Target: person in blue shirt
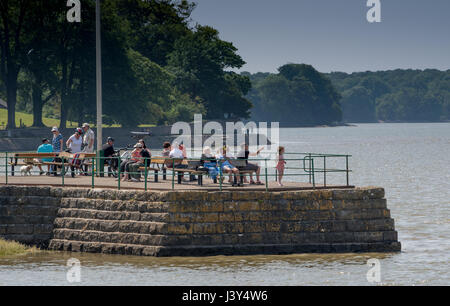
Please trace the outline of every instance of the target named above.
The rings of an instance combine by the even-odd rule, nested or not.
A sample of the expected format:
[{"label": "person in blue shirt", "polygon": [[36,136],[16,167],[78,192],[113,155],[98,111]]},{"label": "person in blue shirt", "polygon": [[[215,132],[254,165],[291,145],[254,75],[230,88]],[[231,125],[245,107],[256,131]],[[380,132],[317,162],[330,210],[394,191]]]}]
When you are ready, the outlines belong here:
[{"label": "person in blue shirt", "polygon": [[[48,139],[44,138],[42,141],[42,144],[38,147],[37,152],[38,153],[52,153],[53,151],[53,147],[50,143]],[[45,158],[41,159],[35,159],[35,162],[39,163],[46,162],[52,162],[53,159],[49,158]],[[44,172],[41,165],[39,164],[38,163],[38,167],[40,170],[40,175],[42,175],[45,173]],[[47,175],[50,175],[50,165],[48,165],[48,168]]]}]

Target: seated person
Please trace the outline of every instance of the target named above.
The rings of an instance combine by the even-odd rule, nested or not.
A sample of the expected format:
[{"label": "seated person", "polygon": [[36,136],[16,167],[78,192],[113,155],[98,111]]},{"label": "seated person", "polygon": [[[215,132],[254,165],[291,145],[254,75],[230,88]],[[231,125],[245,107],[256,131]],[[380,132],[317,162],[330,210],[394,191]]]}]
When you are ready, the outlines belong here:
[{"label": "seated person", "polygon": [[144,155],[141,157],[147,158],[145,157],[150,158],[151,156],[151,152],[149,148],[148,149],[143,139],[141,139],[140,138],[139,143],[141,143],[143,147],[143,150],[142,151],[146,153],[141,153]]},{"label": "seated person", "polygon": [[124,175],[123,177],[123,181],[127,181],[129,180],[133,181],[137,181],[136,177],[135,176],[131,177],[130,175],[131,169],[130,167],[132,164],[141,162],[141,152],[143,147],[142,144],[138,143],[134,146],[134,150],[131,153],[131,159],[125,162],[121,165],[121,171]]},{"label": "seated person", "polygon": [[220,166],[220,170],[224,173],[228,173],[229,175],[229,183],[233,183],[233,186],[237,186],[236,185],[232,178],[232,174],[236,175],[239,174],[239,170],[234,166],[230,163],[231,156],[227,156],[227,148],[225,145],[219,152],[216,156]]},{"label": "seated person", "polygon": [[172,151],[172,147],[170,143],[169,142],[165,142],[163,145],[163,149],[162,156],[165,157],[169,157],[170,152]]},{"label": "seated person", "polygon": [[109,165],[110,165],[113,170],[117,170],[118,166],[118,159],[116,158],[111,158],[115,156],[114,143],[114,139],[108,136],[107,143],[102,146],[102,150],[105,158],[105,163]]},{"label": "seated person", "polygon": [[203,151],[200,162],[203,167],[207,168],[210,176],[213,180],[217,179],[218,172],[217,161],[213,155],[211,153],[211,148],[207,146],[206,146]]},{"label": "seated person", "polygon": [[[246,167],[245,167],[240,170],[251,170],[256,172],[256,179],[257,179],[256,183],[254,182],[252,173],[251,175],[250,173],[250,184],[252,184],[263,185],[263,184],[260,180],[260,168],[258,165],[251,163],[248,162],[248,157],[251,156],[258,156],[259,154],[263,149],[264,148],[260,148],[257,152],[253,153],[250,153],[248,144],[242,144],[242,148],[240,152],[238,154],[238,159],[245,159],[246,161]],[[244,182],[247,182],[245,175],[244,177]]]},{"label": "seated person", "polygon": [[175,166],[175,168],[181,168],[181,169],[189,167],[186,165],[182,164],[182,160],[185,158],[183,152],[183,147],[181,144],[177,146],[176,144],[175,144],[169,154],[169,158],[172,159],[175,159],[175,163],[173,160],[170,160],[168,164],[167,165],[168,168],[173,168],[171,167]]},{"label": "seated person", "polygon": [[[135,182],[139,182],[141,174],[140,175],[139,169],[140,167],[147,166],[149,165],[151,156],[150,152],[148,149],[144,148],[145,144],[142,144],[141,141],[137,144],[137,149],[140,149],[140,158],[137,162],[131,163],[130,162],[129,166],[131,181]],[[141,148],[139,148],[139,145],[141,145]]]},{"label": "seated person", "polygon": [[[44,138],[43,140],[42,138],[42,144],[38,147],[37,152],[38,153],[52,153],[53,151],[53,147],[50,143],[48,139]],[[40,163],[47,162],[51,162],[54,160],[51,158],[45,158],[41,159],[34,159],[34,162],[39,164],[37,165],[40,171],[40,175],[42,175],[45,173],[44,172]],[[51,165],[48,165],[47,174],[45,175],[50,175],[51,171],[50,170]]]}]

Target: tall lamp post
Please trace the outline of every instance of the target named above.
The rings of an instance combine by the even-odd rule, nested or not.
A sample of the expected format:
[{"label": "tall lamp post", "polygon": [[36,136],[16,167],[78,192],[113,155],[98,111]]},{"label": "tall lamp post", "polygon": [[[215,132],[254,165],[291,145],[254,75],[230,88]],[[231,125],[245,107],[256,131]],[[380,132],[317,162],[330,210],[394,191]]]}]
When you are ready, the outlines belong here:
[{"label": "tall lamp post", "polygon": [[102,147],[102,75],[101,44],[101,5],[100,0],[96,0],[96,86],[97,92],[96,96],[97,98],[96,102],[97,110],[97,151],[100,151]]}]

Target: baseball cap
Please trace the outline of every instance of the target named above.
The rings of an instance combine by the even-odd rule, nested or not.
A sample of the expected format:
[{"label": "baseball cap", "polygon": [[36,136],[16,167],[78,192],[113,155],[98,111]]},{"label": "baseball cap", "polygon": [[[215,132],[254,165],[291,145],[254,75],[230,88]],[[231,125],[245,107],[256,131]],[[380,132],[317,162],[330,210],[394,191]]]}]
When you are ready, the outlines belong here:
[{"label": "baseball cap", "polygon": [[134,148],[141,148],[144,146],[140,143],[136,143],[138,144],[135,144]]},{"label": "baseball cap", "polygon": [[88,123],[83,123],[82,128],[89,127],[90,127]]},{"label": "baseball cap", "polygon": [[55,125],[55,127],[53,127],[51,131],[54,132],[54,131],[58,131],[58,129]]}]

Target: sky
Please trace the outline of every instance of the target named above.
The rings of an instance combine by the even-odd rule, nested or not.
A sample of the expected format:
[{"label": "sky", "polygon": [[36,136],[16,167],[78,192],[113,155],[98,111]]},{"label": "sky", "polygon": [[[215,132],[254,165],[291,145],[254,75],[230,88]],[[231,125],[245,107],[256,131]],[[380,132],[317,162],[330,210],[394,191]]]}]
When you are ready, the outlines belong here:
[{"label": "sky", "polygon": [[381,23],[368,23],[366,16],[368,11],[367,0],[192,0],[198,4],[192,15],[193,23],[211,26],[219,30],[221,39],[232,42],[247,64],[238,71],[261,72],[276,72],[277,68],[287,63],[304,63],[312,65],[318,70],[325,73],[333,71],[352,72],[403,69],[422,69],[433,68],[443,70],[450,70],[450,0],[381,0]]}]

